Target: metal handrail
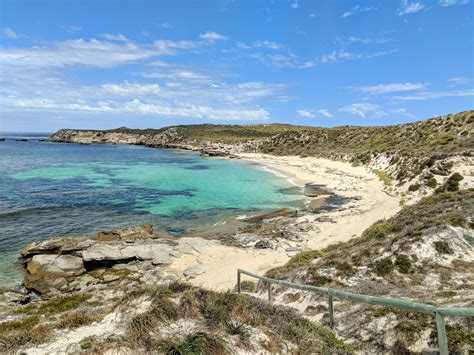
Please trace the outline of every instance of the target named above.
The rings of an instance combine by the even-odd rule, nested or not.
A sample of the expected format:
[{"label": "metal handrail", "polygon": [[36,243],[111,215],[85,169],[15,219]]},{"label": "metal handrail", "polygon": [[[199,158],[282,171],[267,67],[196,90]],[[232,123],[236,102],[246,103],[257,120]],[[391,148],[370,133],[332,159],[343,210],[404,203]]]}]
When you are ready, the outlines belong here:
[{"label": "metal handrail", "polygon": [[445,316],[455,316],[474,317],[474,308],[453,308],[443,307],[439,308],[432,305],[424,304],[393,298],[363,295],[330,288],[319,287],[301,284],[297,284],[281,280],[274,279],[263,276],[241,269],[237,269],[237,285],[238,293],[241,294],[241,273],[267,282],[268,302],[273,303],[272,286],[273,284],[281,286],[315,293],[328,296],[328,306],[330,322],[330,327],[334,328],[334,313],[333,298],[336,297],[344,299],[349,299],[356,302],[371,304],[401,309],[413,312],[417,312],[434,315],[436,321],[439,351],[441,355],[448,355],[448,346],[445,323]]}]

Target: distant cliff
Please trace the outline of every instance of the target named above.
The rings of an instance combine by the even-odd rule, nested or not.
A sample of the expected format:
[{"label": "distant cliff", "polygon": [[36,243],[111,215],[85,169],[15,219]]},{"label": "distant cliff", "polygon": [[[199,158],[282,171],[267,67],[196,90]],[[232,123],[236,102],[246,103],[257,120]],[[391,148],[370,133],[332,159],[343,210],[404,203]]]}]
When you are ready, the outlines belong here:
[{"label": "distant cliff", "polygon": [[375,169],[386,182],[394,181],[398,185],[415,192],[419,189],[433,189],[443,182],[441,176],[448,176],[456,165],[463,164],[472,157],[474,146],[474,110],[459,113],[403,125],[366,127],[350,126],[327,128],[276,124],[244,125],[192,125],[140,130],[121,128],[106,131],[62,129],[50,137],[50,141],[88,144],[97,143],[132,144],[154,147],[175,148],[223,153],[209,155],[221,155],[245,152],[257,152],[278,155],[298,155],[304,157],[313,156],[348,161],[356,165],[362,164]]}]

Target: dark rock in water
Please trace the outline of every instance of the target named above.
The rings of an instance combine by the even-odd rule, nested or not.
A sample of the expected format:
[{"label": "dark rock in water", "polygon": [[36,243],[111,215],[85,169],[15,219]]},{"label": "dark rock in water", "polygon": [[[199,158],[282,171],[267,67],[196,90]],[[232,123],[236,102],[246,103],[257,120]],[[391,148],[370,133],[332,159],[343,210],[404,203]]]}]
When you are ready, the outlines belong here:
[{"label": "dark rock in water", "polygon": [[185,168],[185,169],[190,170],[208,170],[209,168],[208,166],[196,164],[197,165],[193,165],[186,167]]},{"label": "dark rock in water", "polygon": [[304,189],[303,194],[308,197],[317,197],[323,195],[327,195],[331,193],[321,185],[313,184],[306,184]]},{"label": "dark rock in water", "polygon": [[24,138],[19,138],[21,139],[17,139],[14,141],[18,141],[25,142],[29,140],[25,138]]},{"label": "dark rock in water", "polygon": [[293,186],[295,187],[283,188],[282,188],[277,191],[283,194],[290,195],[303,195],[303,193],[302,189],[298,186]]},{"label": "dark rock in water", "polygon": [[7,140],[3,137],[0,137],[0,142],[3,141]]},{"label": "dark rock in water", "polygon": [[47,139],[38,139],[38,141],[43,142],[45,142],[49,140]]},{"label": "dark rock in water", "polygon": [[268,213],[258,215],[242,219],[243,222],[250,223],[258,223],[266,219],[276,218],[277,217],[296,216],[297,212],[297,210],[290,208],[286,208]]},{"label": "dark rock in water", "polygon": [[254,247],[257,249],[272,249],[272,245],[269,240],[264,239],[257,242]]},{"label": "dark rock in water", "polygon": [[306,208],[309,212],[313,212],[311,213],[317,212],[323,207],[326,205],[327,201],[331,196],[329,195],[321,195],[319,196],[311,199]]}]

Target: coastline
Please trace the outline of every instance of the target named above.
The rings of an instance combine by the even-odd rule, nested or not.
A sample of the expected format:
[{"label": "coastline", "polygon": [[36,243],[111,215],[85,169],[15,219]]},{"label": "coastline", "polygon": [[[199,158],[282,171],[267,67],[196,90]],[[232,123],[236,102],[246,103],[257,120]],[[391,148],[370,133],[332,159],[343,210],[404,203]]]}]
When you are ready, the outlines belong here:
[{"label": "coastline", "polygon": [[274,249],[243,248],[225,245],[217,240],[204,240],[197,238],[182,238],[179,243],[190,244],[193,250],[177,259],[170,265],[162,269],[164,273],[172,275],[179,279],[185,279],[183,272],[190,268],[197,268],[200,272],[187,280],[195,285],[217,290],[226,290],[235,287],[237,267],[262,274],[275,267],[283,265],[294,255],[293,249],[303,250],[321,249],[331,244],[347,241],[353,237],[358,236],[376,221],[393,216],[400,210],[399,198],[385,193],[383,183],[366,167],[354,167],[348,163],[316,158],[303,158],[291,156],[273,156],[262,154],[242,153],[237,156],[244,160],[258,164],[283,175],[302,188],[307,184],[325,185],[329,190],[349,200],[346,204],[334,210],[302,215],[285,219],[285,226],[299,236],[300,242],[288,242],[289,248],[278,247]]}]

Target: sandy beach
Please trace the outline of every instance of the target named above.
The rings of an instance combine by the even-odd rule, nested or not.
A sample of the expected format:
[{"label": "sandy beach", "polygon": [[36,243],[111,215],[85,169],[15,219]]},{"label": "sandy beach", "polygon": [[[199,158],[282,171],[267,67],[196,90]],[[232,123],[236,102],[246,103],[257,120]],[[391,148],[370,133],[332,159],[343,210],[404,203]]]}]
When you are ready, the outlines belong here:
[{"label": "sandy beach", "polygon": [[[258,164],[275,173],[283,175],[297,185],[302,187],[307,183],[322,185],[339,196],[347,198],[348,202],[336,210],[322,213],[306,214],[291,219],[289,227],[300,236],[300,242],[287,241],[287,245],[307,250],[323,248],[330,244],[346,241],[353,237],[358,236],[368,227],[378,220],[391,217],[400,210],[399,198],[387,193],[382,182],[367,167],[355,167],[348,163],[316,158],[303,158],[292,156],[273,156],[261,154],[239,154],[239,157],[253,163]],[[274,250],[249,248],[245,249],[224,245],[215,240],[203,240],[199,238],[183,238],[180,242],[191,247],[190,251],[177,259],[162,271],[183,279],[183,271],[189,268],[198,272],[189,279],[193,284],[216,290],[226,290],[235,286],[237,267],[262,274],[268,270],[286,263],[294,253],[289,253],[288,248],[278,247]]]}]

